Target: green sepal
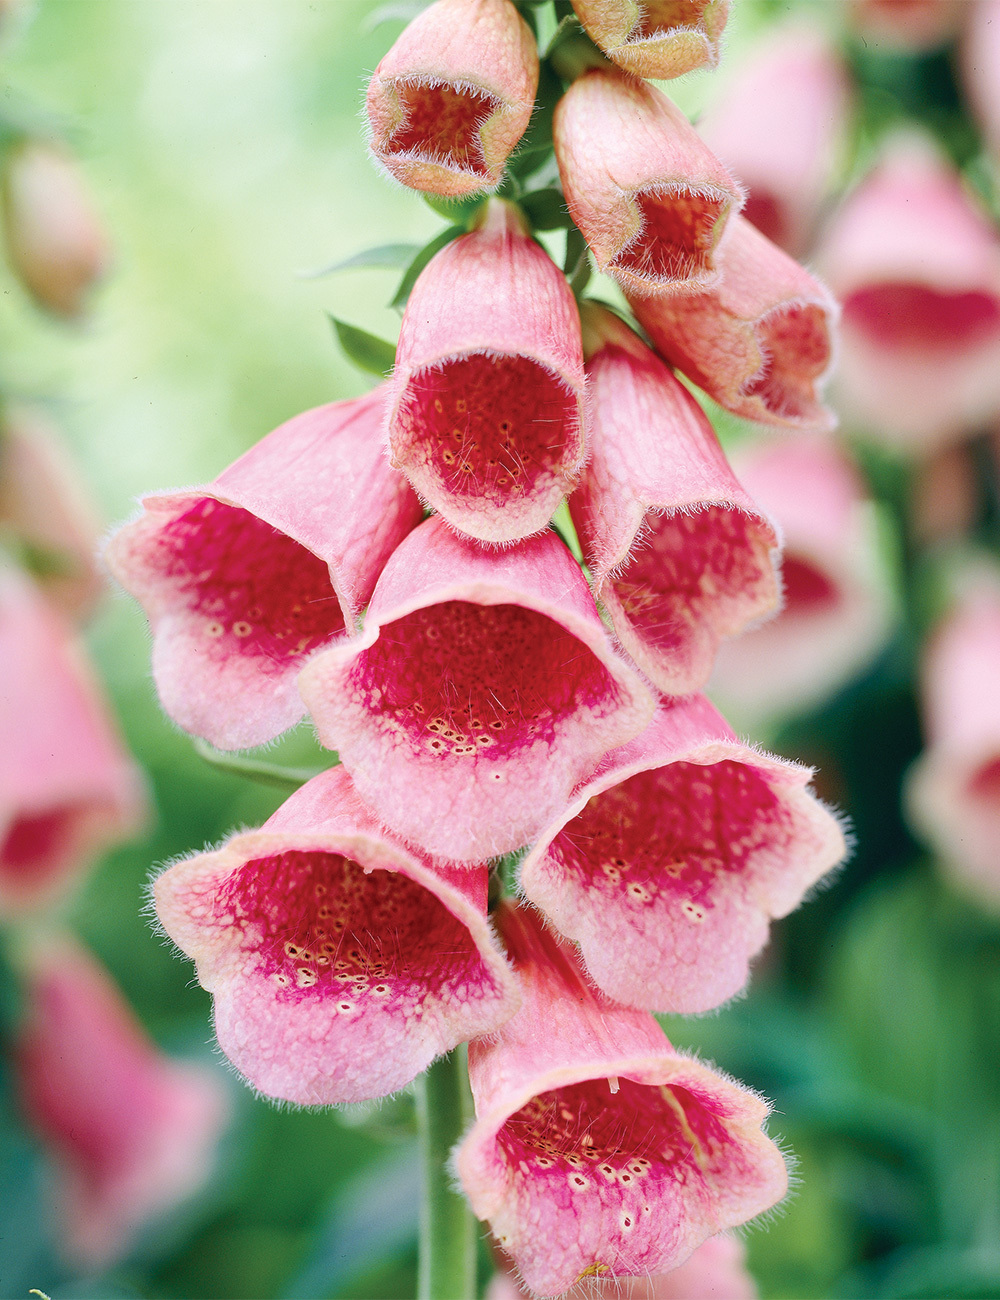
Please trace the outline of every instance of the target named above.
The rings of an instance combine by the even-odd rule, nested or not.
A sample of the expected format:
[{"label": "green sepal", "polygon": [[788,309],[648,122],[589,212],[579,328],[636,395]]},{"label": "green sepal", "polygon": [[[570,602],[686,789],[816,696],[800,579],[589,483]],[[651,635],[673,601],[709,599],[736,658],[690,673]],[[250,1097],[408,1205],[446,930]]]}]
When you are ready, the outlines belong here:
[{"label": "green sepal", "polygon": [[418,276],[435,254],[453,240],[466,232],[463,225],[452,225],[438,235],[422,248],[415,250],[415,255],[410,259],[390,306],[401,310],[406,304]]},{"label": "green sepal", "polygon": [[516,201],[525,213],[534,229],[544,231],[570,228],[573,224],[565,204],[562,192],[555,188],[544,188],[524,195]]},{"label": "green sepal", "polygon": [[333,326],[339,343],[346,356],[360,368],[381,378],[385,377],[394,366],[396,350],[395,345],[329,314],[329,318]]},{"label": "green sepal", "polygon": [[480,194],[464,198],[449,198],[431,193],[423,193],[424,202],[436,213],[448,219],[452,224],[461,225],[465,229],[469,229],[480,208],[487,200],[487,196]]}]

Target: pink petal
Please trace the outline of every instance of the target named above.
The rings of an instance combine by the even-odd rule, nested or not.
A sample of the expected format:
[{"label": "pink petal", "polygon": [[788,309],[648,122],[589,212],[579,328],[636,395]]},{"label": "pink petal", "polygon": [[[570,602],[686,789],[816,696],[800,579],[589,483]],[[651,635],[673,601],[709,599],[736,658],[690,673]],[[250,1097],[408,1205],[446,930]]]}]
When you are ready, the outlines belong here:
[{"label": "pink petal", "polygon": [[395,833],[433,854],[456,861],[482,861],[525,844],[564,803],[572,789],[608,749],[639,733],[651,715],[654,701],[642,680],[611,648],[580,569],[558,538],[549,531],[507,552],[488,551],[451,533],[440,518],[426,520],[395,552],[378,583],[360,637],[317,656],[303,672],[299,685],[323,744],[338,750],[362,797]]},{"label": "pink petal", "polygon": [[146,811],[142,781],[122,743],[105,698],[69,626],[26,579],[13,570],[0,568],[0,735],[5,739],[0,747],[0,913],[10,915],[51,905],[103,850],[137,830]]},{"label": "pink petal", "polygon": [[414,188],[453,197],[495,188],[501,181],[506,161],[528,126],[538,84],[539,67],[535,37],[510,0],[437,0],[413,19],[377,67],[367,90],[367,105],[373,155],[396,179]]},{"label": "pink petal", "polygon": [[618,637],[633,659],[661,690],[677,696],[701,688],[708,679],[719,642],[772,611],[778,603],[777,532],[738,483],[701,408],[661,361],[612,313],[592,304],[585,314],[589,359],[588,440],[591,456],[582,488],[570,498],[571,513],[591,570],[595,593],[606,607]]},{"label": "pink petal", "polygon": [[310,410],[274,430],[206,487],[146,497],[144,514],[118,531],[107,549],[107,560],[115,575],[144,606],[154,631],[153,670],[163,707],[180,726],[223,749],[244,748],[270,740],[300,720],[304,713],[295,677],[310,654],[352,629],[390,552],[421,517],[419,501],[386,462],[380,445],[386,391],[384,386],[363,397]]},{"label": "pink petal", "polygon": [[577,968],[574,951],[543,929],[532,912],[504,904],[496,915],[521,979],[523,1008],[492,1038],[469,1044],[469,1072],[478,1119],[455,1153],[458,1176],[477,1216],[487,1220],[501,1247],[512,1256],[528,1289],[543,1296],[558,1295],[588,1274],[605,1270],[625,1276],[662,1273],[681,1264],[706,1238],[764,1212],[784,1196],[788,1178],[780,1152],[761,1130],[768,1108],[761,1099],[703,1065],[676,1053],[651,1015],[622,1009],[592,990]]},{"label": "pink petal", "polygon": [[592,70],[573,82],[557,105],[553,126],[555,149],[567,205],[601,269],[614,276],[631,294],[659,295],[704,288],[718,280],[715,251],[731,211],[742,206],[742,190],[703,143],[681,111],[661,92],[641,81],[610,70]]},{"label": "pink petal", "polygon": [[1000,0],[977,0],[968,15],[960,47],[960,68],[965,95],[974,116],[978,121],[994,160],[1000,158]]},{"label": "pink petal", "polygon": [[226,1111],[223,1089],[213,1070],[175,1062],[160,1053],[145,1034],[108,975],[91,956],[67,936],[34,938],[28,956],[27,1016],[16,1045],[14,1067],[18,1090],[30,1123],[51,1150],[59,1175],[58,1187],[65,1254],[75,1262],[95,1269],[124,1253],[135,1231],[145,1222],[195,1191],[207,1176]]},{"label": "pink petal", "polygon": [[569,285],[545,252],[529,237],[515,208],[497,199],[489,203],[482,226],[440,250],[418,278],[404,314],[393,377],[389,433],[392,458],[417,490],[455,529],[484,541],[504,544],[544,529],[582,466],[585,451],[582,423],[584,377],[578,313]]},{"label": "pink petal", "polygon": [[669,79],[699,68],[715,66],[718,61],[720,43],[729,10],[729,0],[646,0],[641,5],[633,0],[573,0],[573,7],[579,19],[597,45],[624,70],[641,77]]},{"label": "pink petal", "polygon": [[741,745],[705,697],[696,697],[659,710],[643,736],[612,753],[576,791],[572,803],[543,831],[521,867],[521,889],[567,938],[578,942],[589,974],[606,994],[627,1005],[650,1010],[697,1013],[716,1007],[741,990],[749,976],[749,962],[767,942],[769,920],[794,910],[807,890],[845,855],[844,837],[836,820],[806,789],[812,771]]},{"label": "pink petal", "polygon": [[969,10],[976,8],[960,0],[850,0],[845,12],[864,44],[880,52],[889,51],[922,52],[938,48],[948,40]]},{"label": "pink petal", "polygon": [[660,353],[723,407],[746,419],[805,430],[830,430],[836,419],[821,400],[821,390],[832,366],[836,305],[824,286],[739,214],[730,223],[719,253],[721,277],[710,291],[652,299],[629,295],[632,310]]},{"label": "pink petal", "polygon": [[269,1096],[304,1104],[351,1102],[383,1096],[406,1085],[436,1057],[469,1037],[494,1031],[518,1005],[517,988],[486,920],[487,868],[449,869],[403,847],[386,834],[358,798],[344,769],[326,770],[294,794],[261,829],[235,835],[219,849],[179,862],[161,875],[154,888],[158,916],[170,937],[197,962],[198,979],[214,995],[216,1030],[221,1047],[249,1082]]}]

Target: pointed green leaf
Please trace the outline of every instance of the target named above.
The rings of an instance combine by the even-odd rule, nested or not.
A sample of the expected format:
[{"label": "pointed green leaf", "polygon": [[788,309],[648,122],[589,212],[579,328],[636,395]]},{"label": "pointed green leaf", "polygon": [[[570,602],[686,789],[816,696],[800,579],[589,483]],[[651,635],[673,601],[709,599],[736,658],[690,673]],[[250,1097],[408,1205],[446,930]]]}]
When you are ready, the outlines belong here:
[{"label": "pointed green leaf", "polygon": [[383,377],[388,374],[395,362],[395,345],[355,326],[351,325],[330,314],[330,319],[336,333],[338,341],[346,356],[364,371]]},{"label": "pointed green leaf", "polygon": [[414,285],[420,273],[435,254],[447,244],[465,232],[465,227],[460,225],[452,225],[442,232],[416,253],[410,262],[389,306],[401,309],[405,306]]},{"label": "pointed green leaf", "polygon": [[300,278],[307,279],[320,278],[336,272],[353,269],[395,269],[407,266],[419,249],[419,245],[408,243],[378,245],[316,270],[300,272]]}]

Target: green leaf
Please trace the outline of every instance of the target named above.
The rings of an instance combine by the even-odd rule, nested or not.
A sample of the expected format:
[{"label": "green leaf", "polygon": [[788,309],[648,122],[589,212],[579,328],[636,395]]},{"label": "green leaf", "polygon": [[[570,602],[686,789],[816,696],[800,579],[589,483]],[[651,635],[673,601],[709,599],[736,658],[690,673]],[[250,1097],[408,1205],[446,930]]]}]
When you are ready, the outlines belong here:
[{"label": "green leaf", "polygon": [[395,269],[407,266],[419,249],[418,245],[407,243],[397,243],[378,246],[362,251],[347,258],[333,263],[319,269],[298,273],[301,279],[317,279],[341,271],[355,269]]},{"label": "green leaf", "polygon": [[422,248],[418,250],[410,262],[389,306],[400,309],[405,306],[414,285],[420,273],[436,253],[454,239],[466,232],[463,225],[452,225],[438,235]]},{"label": "green leaf", "polygon": [[486,196],[482,195],[453,199],[425,192],[423,197],[426,204],[435,212],[455,224],[460,224],[467,230],[472,219],[486,200]]},{"label": "green leaf", "polygon": [[396,349],[395,345],[355,326],[349,324],[330,314],[330,319],[336,333],[338,341],[346,356],[363,370],[384,378],[394,365]]},{"label": "green leaf", "polygon": [[553,188],[546,188],[531,192],[518,200],[519,205],[526,214],[534,229],[542,231],[569,228],[573,224],[566,207],[564,198],[560,190]]}]

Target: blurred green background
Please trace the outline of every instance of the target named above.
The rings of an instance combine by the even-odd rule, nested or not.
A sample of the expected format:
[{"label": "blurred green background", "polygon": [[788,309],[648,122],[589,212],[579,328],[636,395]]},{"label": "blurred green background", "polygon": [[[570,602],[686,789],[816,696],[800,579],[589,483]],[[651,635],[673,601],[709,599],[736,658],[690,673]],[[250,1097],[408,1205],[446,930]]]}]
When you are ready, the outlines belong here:
[{"label": "blurred green background", "polygon": [[[326,312],[395,338],[391,271],[356,271],[310,280],[305,273],[372,244],[428,240],[443,223],[419,198],[378,177],[366,156],[359,113],[366,77],[401,27],[405,6],[378,26],[363,0],[46,0],[6,25],[1,53],[8,111],[64,124],[116,245],[116,266],[82,329],[54,324],[34,309],[10,276],[0,271],[0,375],[7,390],[48,404],[72,444],[108,524],[129,515],[141,491],[204,481],[269,429],[303,408],[363,391],[370,382],[335,349]],[[898,814],[898,780],[921,744],[912,694],[914,647],[904,629],[865,680],[770,740],[781,752],[821,765],[821,789],[854,818],[859,850],[835,883],[778,928],[748,997],[710,1018],[669,1023],[669,1034],[776,1101],[772,1133],[795,1155],[799,1184],[779,1216],[747,1234],[750,1266],[765,1297],[1000,1297],[1000,929],[944,887],[908,837]],[[416,1168],[411,1098],[346,1112],[296,1112],[258,1099],[229,1073],[234,1116],[216,1176],[199,1197],[145,1233],[127,1259],[99,1278],[77,1279],[60,1264],[47,1211],[45,1159],[18,1123],[6,1092],[0,1153],[0,1292],[13,1298],[36,1286],[54,1297],[405,1297],[415,1289]],[[69,919],[107,965],[157,1040],[170,1051],[213,1060],[209,998],[152,930],[144,910],[151,867],[268,816],[281,794],[208,767],[159,711],[152,687],[145,619],[125,596],[110,594],[89,635],[134,752],[149,774],[157,815],[146,839],[109,856],[71,905]],[[790,6],[738,2],[725,58],[736,59],[748,34]],[[314,742],[303,728],[277,748],[291,762],[311,762]],[[709,78],[690,77],[678,97],[696,111]]]}]

